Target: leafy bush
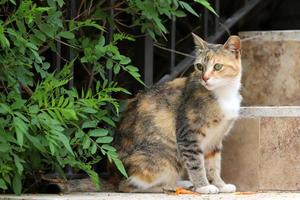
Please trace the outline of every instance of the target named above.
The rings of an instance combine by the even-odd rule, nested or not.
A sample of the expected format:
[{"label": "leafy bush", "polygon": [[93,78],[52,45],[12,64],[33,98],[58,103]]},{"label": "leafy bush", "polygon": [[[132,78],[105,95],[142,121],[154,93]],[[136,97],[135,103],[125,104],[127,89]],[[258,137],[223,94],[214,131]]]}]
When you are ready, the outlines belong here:
[{"label": "leafy bush", "polygon": [[[112,96],[119,92],[130,94],[126,89],[119,87],[116,81],[108,81],[107,74],[110,69],[116,75],[123,71],[127,72],[142,84],[137,66],[133,66],[129,57],[121,54],[117,46],[119,41],[126,40],[132,41],[134,38],[120,31],[117,25],[120,19],[108,15],[107,3],[103,1],[81,1],[76,17],[70,18],[66,17],[67,6],[63,0],[54,0],[40,1],[24,0],[18,3],[14,0],[1,0],[0,37],[0,86],[1,91],[0,98],[0,189],[9,191],[12,189],[14,193],[18,194],[27,190],[22,187],[29,176],[38,184],[41,174],[53,171],[63,174],[65,167],[69,165],[76,170],[83,170],[89,175],[94,183],[98,186],[99,179],[97,173],[93,171],[92,165],[99,162],[103,157],[107,157],[113,163],[125,177],[126,172],[117,154],[116,149],[110,144],[113,140],[113,130],[119,115],[120,102]],[[186,16],[182,10],[186,10],[195,15],[198,15],[187,2],[175,0],[155,1],[128,0],[115,2],[114,8],[132,17],[131,25],[140,28],[142,32],[150,34],[153,38],[167,33],[163,19],[168,18]],[[87,75],[87,81],[77,84],[77,88],[70,85],[73,75],[74,68],[84,71]],[[107,22],[118,31],[110,41],[105,35],[107,31],[103,24]],[[52,52],[62,59],[65,65],[60,71],[48,54]],[[58,45],[71,52],[71,61],[65,58],[59,53]],[[210,5],[204,0],[194,0],[210,9]]]}]

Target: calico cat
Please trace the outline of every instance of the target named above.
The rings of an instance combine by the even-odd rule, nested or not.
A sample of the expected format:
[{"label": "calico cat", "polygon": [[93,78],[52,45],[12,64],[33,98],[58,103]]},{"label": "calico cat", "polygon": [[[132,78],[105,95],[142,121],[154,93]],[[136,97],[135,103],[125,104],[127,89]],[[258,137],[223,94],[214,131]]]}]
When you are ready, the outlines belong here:
[{"label": "calico cat", "polygon": [[[155,86],[148,90],[140,93],[130,101],[117,129],[115,144],[118,150],[120,158],[125,165],[129,178],[120,182],[119,190],[123,192],[161,192],[166,188],[173,188],[179,186],[187,187],[192,186],[196,192],[204,193],[235,192],[237,188],[233,185],[225,183],[220,176],[222,140],[229,132],[239,113],[241,98],[239,93],[241,76],[241,44],[239,36],[231,36],[224,45],[207,43],[193,33],[194,42],[196,46],[196,58],[194,64],[195,71],[187,78],[179,78],[159,86]],[[183,170],[187,172],[189,181],[179,181]]]}]

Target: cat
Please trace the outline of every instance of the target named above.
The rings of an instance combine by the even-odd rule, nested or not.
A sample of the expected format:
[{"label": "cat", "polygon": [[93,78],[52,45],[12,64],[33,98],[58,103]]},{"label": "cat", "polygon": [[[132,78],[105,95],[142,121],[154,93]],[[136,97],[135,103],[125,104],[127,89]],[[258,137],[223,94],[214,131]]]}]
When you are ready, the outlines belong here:
[{"label": "cat", "polygon": [[[235,192],[237,187],[232,184],[226,184],[220,176],[221,166],[221,160],[222,140],[229,132],[239,113],[240,103],[242,98],[239,92],[241,85],[241,42],[239,36],[230,36],[225,44],[209,44],[196,35],[192,33],[196,49],[196,58],[194,64],[195,69],[188,77],[175,79],[162,85],[155,86],[138,94],[134,99],[130,100],[116,131],[115,140],[115,145],[128,174],[128,179],[123,179],[119,185],[119,192],[163,192],[165,188],[184,187],[193,187],[194,191],[202,193]],[[183,171],[187,172],[189,181],[179,181]]]}]

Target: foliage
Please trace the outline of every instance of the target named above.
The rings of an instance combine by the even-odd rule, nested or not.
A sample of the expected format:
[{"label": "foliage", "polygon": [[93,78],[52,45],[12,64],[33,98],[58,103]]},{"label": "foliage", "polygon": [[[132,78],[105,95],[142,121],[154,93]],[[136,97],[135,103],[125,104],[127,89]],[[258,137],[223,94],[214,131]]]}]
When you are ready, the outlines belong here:
[{"label": "foliage", "polygon": [[[91,166],[105,157],[112,161],[123,175],[127,176],[124,167],[118,157],[116,150],[112,145],[114,128],[119,116],[120,102],[112,96],[116,93],[125,93],[130,94],[126,89],[118,87],[117,81],[108,81],[108,71],[111,70],[116,76],[123,71],[128,73],[142,84],[138,68],[132,65],[130,58],[120,53],[118,43],[123,40],[133,41],[134,38],[121,31],[118,25],[121,19],[109,16],[106,1],[82,1],[79,6],[77,16],[70,18],[66,17],[67,6],[63,0],[54,0],[40,1],[24,0],[19,2],[12,0],[0,0],[0,12],[5,14],[0,19],[0,90],[0,190],[13,190],[17,195],[26,190],[23,186],[27,177],[35,177],[33,181],[39,182],[39,178],[43,173],[56,172],[63,174],[65,167],[69,165],[75,170],[84,170],[89,176],[98,187],[99,179],[97,174]],[[181,17],[185,16],[183,9],[195,15],[198,15],[189,4],[183,1],[173,0],[162,1],[158,0],[149,1],[135,0],[117,2],[113,8],[132,17],[132,25],[140,28],[141,32],[150,34],[153,38],[168,33],[164,25],[164,18]],[[73,77],[73,68],[86,72],[87,81],[75,86],[69,83]],[[65,64],[61,71],[48,56],[51,52],[62,60]],[[117,31],[110,40],[106,35],[105,22],[109,22]],[[58,44],[70,52],[70,59],[66,59],[58,48]],[[204,0],[196,1],[211,9],[210,5]]]}]

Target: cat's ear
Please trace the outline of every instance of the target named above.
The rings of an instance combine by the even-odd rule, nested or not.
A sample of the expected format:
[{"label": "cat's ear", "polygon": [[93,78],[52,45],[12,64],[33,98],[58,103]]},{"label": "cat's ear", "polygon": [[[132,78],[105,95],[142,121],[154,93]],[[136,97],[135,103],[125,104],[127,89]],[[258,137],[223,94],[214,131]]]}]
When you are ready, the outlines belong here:
[{"label": "cat's ear", "polygon": [[197,48],[201,49],[205,49],[207,48],[207,44],[202,38],[197,35],[193,33],[191,33],[193,37],[194,43],[195,44]]},{"label": "cat's ear", "polygon": [[230,51],[235,53],[239,53],[241,49],[241,42],[239,37],[237,36],[230,36],[224,45],[224,48]]}]

